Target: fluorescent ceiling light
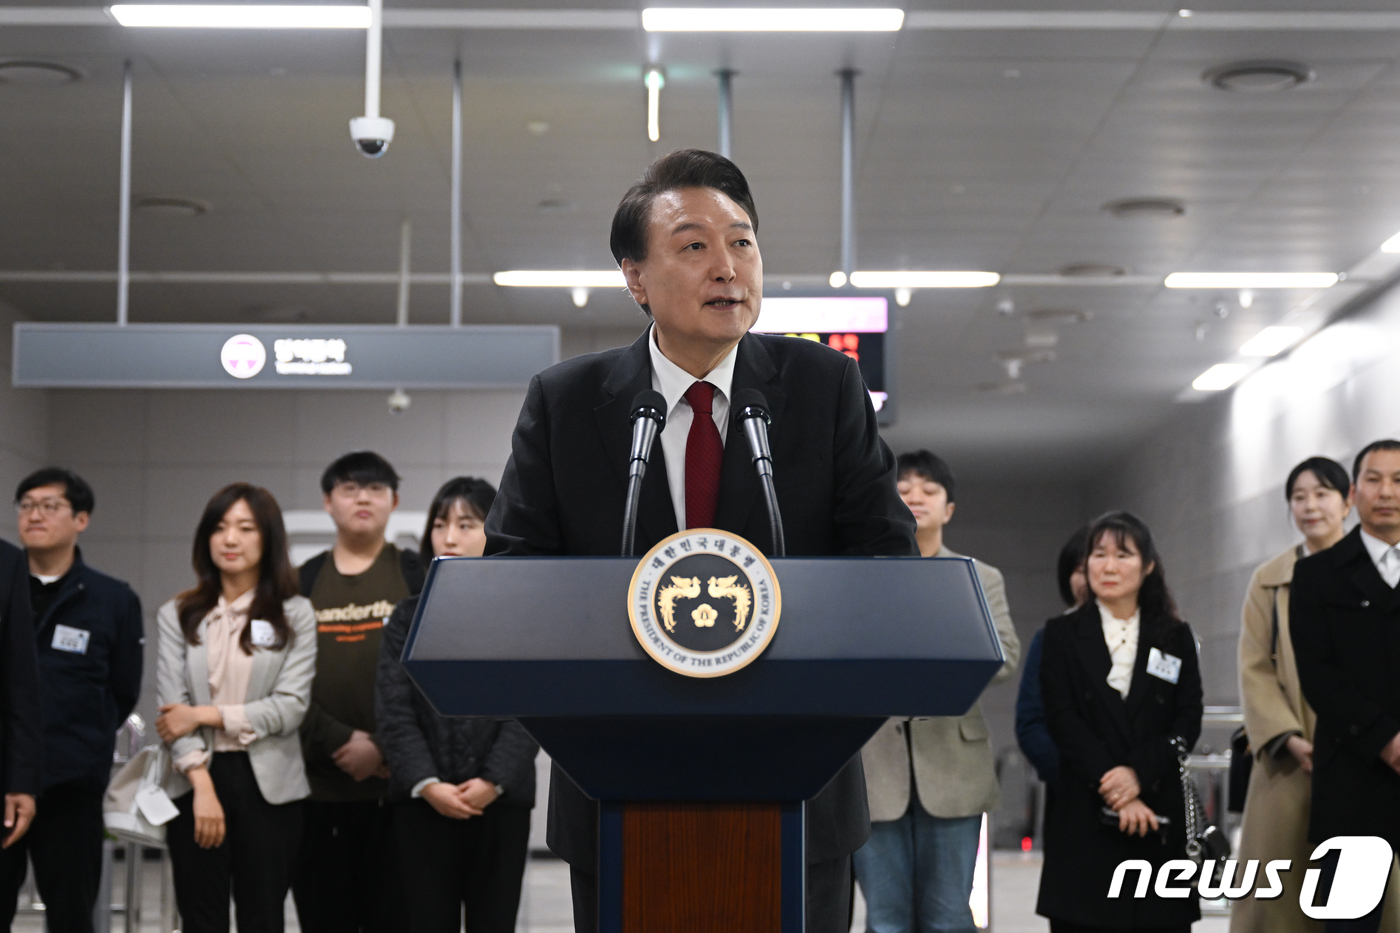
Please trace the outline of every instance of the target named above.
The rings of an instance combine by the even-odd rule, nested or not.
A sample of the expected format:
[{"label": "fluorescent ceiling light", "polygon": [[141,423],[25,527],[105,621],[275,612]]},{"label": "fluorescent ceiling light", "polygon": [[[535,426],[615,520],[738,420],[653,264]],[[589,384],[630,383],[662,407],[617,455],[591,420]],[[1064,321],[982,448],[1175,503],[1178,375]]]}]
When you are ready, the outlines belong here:
[{"label": "fluorescent ceiling light", "polygon": [[511,270],[494,273],[493,280],[497,286],[518,287],[606,288],[613,287],[625,287],[625,278],[620,270]]},{"label": "fluorescent ceiling light", "polygon": [[904,10],[895,8],[720,8],[687,7],[683,8],[645,8],[642,13],[643,28],[648,32],[669,31],[712,32],[745,31],[794,31],[891,32],[900,30],[904,19]]},{"label": "fluorescent ceiling light", "polygon": [[1391,254],[1396,253],[1400,253],[1400,233],[1397,233],[1382,244],[1380,248],[1380,252]]},{"label": "fluorescent ceiling light", "polygon": [[858,271],[851,274],[851,282],[854,286],[864,288],[974,288],[995,286],[1000,280],[999,273],[978,271]]},{"label": "fluorescent ceiling light", "polygon": [[1292,346],[1303,334],[1303,328],[1290,326],[1271,326],[1265,328],[1240,347],[1239,351],[1243,356],[1266,357],[1273,357]]},{"label": "fluorescent ceiling light", "polygon": [[1178,272],[1167,276],[1163,285],[1170,288],[1207,289],[1250,289],[1289,288],[1306,289],[1327,288],[1335,285],[1339,278],[1337,274],[1328,272],[1296,273],[1234,273]]},{"label": "fluorescent ceiling light", "polygon": [[665,77],[660,69],[653,67],[646,71],[644,81],[648,94],[648,112],[647,123],[649,140],[653,142],[659,141],[659,90],[665,86]]},{"label": "fluorescent ceiling light", "polygon": [[1195,379],[1192,383],[1192,388],[1201,391],[1219,391],[1229,388],[1246,375],[1250,368],[1248,364],[1232,363],[1221,363],[1213,366]]},{"label": "fluorescent ceiling light", "polygon": [[368,29],[371,16],[369,6],[199,5],[140,5],[122,4],[109,7],[109,11],[119,24],[130,27],[269,29],[336,28],[345,29]]}]

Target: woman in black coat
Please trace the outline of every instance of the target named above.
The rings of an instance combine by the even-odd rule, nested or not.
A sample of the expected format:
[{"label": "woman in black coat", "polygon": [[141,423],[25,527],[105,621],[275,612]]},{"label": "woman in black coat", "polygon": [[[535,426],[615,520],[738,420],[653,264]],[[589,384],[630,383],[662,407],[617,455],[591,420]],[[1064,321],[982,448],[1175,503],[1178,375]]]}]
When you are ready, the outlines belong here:
[{"label": "woman in black coat", "polygon": [[[1126,512],[1109,512],[1091,525],[1087,568],[1091,599],[1073,613],[1051,619],[1045,628],[1041,677],[1048,728],[1062,759],[1053,791],[1057,804],[1047,815],[1044,858],[1037,912],[1050,919],[1051,933],[1084,933],[1103,930],[1151,930],[1185,933],[1200,916],[1195,890],[1180,898],[1160,898],[1155,891],[1156,870],[1167,860],[1185,858],[1184,804],[1175,739],[1190,749],[1199,735],[1203,710],[1197,649],[1191,630],[1177,615],[1150,532],[1140,519]],[[1153,879],[1143,900],[1134,897],[1138,872],[1130,872],[1118,899],[1107,898],[1116,866],[1127,859],[1147,860],[1153,867]]]},{"label": "woman in black coat", "polygon": [[[407,895],[407,917],[401,928],[412,933],[458,933],[464,923],[470,933],[514,933],[528,848],[530,812],[535,800],[535,764],[539,746],[516,721],[439,715],[411,681],[400,659],[419,596],[399,603],[384,630],[377,675],[376,694],[377,738],[391,773],[393,819]],[[421,550],[427,562],[435,556],[481,556],[485,541],[483,524],[496,492],[485,480],[459,476],[441,487],[430,508]]]}]

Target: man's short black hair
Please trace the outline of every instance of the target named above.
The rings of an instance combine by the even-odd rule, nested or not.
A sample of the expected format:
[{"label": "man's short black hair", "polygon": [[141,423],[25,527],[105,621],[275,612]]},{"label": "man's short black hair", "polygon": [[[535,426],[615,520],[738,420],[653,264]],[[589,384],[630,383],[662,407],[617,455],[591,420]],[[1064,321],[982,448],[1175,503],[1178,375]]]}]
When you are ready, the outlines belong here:
[{"label": "man's short black hair", "polygon": [[950,504],[955,501],[955,480],[950,467],[943,459],[924,448],[915,452],[900,454],[897,459],[897,478],[902,478],[909,473],[913,473],[939,484],[946,490],[947,500]]},{"label": "man's short black hair", "polygon": [[21,481],[16,490],[14,500],[17,504],[23,499],[24,495],[33,489],[51,485],[63,485],[65,489],[64,496],[69,503],[74,514],[86,513],[91,514],[95,504],[94,495],[88,483],[75,473],[67,469],[51,466],[37,470]]},{"label": "man's short black hair", "polygon": [[646,259],[648,226],[653,200],[662,193],[687,188],[712,188],[724,193],[746,212],[755,234],[758,227],[757,213],[747,180],[738,167],[728,158],[713,152],[697,149],[681,149],[662,157],[647,167],[642,180],[634,184],[621,199],[613,218],[610,240],[611,251],[619,267],[625,258],[637,263]]},{"label": "man's short black hair", "polygon": [[1352,476],[1353,483],[1357,481],[1362,464],[1366,456],[1373,451],[1382,450],[1400,450],[1400,440],[1394,439],[1380,439],[1372,442],[1364,447],[1357,455],[1354,461]]},{"label": "man's short black hair", "polygon": [[362,485],[381,483],[397,492],[399,481],[399,476],[389,462],[377,453],[370,451],[359,451],[346,454],[328,466],[321,477],[321,486],[323,493],[329,495],[336,485],[347,482],[353,482]]}]

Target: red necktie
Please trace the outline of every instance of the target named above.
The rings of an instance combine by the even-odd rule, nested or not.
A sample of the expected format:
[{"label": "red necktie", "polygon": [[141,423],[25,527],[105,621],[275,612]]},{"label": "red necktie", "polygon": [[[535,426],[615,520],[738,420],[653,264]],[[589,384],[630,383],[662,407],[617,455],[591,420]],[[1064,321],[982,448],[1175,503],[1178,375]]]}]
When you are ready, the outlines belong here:
[{"label": "red necktie", "polygon": [[723,445],[712,414],[712,405],[715,387],[705,382],[695,382],[683,396],[693,410],[693,417],[687,440],[685,463],[685,493],[686,527],[712,527],[716,510],[723,453]]}]

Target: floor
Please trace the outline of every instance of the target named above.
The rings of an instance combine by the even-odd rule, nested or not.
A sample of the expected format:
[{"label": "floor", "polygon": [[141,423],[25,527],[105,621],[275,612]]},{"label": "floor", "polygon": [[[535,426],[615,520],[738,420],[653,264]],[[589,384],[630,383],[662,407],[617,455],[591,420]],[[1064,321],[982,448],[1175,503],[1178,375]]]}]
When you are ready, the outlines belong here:
[{"label": "floor", "polygon": [[[999,933],[1048,933],[1048,924],[1033,912],[1040,871],[1040,856],[1035,853],[996,852],[993,857],[991,871],[991,929]],[[552,859],[534,859],[528,863],[518,928],[519,933],[569,933],[572,929],[567,865]],[[160,924],[161,888],[161,863],[148,861],[143,866],[142,919],[138,926],[139,933],[169,933]],[[42,933],[42,914],[21,911],[12,928],[15,933]],[[1192,933],[1227,933],[1228,922],[1225,916],[1210,916],[1196,925]],[[117,863],[114,870],[114,901],[122,902],[124,879],[122,865]],[[864,904],[857,898],[854,932],[864,933]],[[298,932],[295,912],[288,899],[287,932]],[[110,931],[123,931],[123,914],[114,912]]]}]

